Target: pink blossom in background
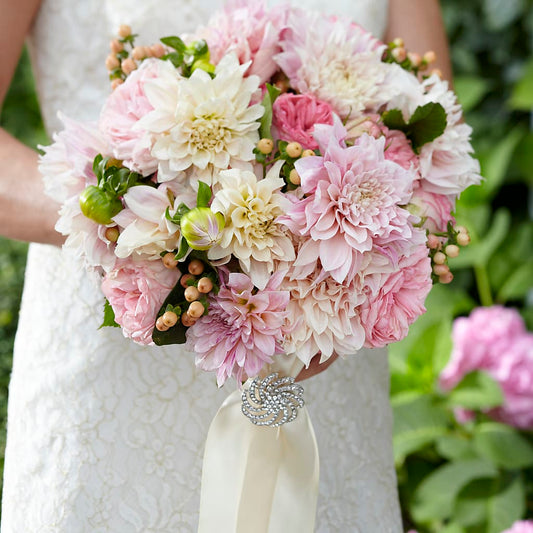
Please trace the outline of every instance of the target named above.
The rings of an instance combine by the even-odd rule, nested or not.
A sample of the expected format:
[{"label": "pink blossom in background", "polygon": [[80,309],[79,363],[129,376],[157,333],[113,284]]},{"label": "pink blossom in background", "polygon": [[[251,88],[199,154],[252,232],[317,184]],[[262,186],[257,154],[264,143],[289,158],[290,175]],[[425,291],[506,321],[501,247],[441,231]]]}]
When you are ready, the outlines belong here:
[{"label": "pink blossom in background", "polygon": [[501,533],[533,533],[533,520],[522,520],[516,522],[508,529]]},{"label": "pink blossom in background", "polygon": [[273,57],[280,51],[279,42],[279,28],[282,26],[286,11],[282,8],[267,10],[264,1],[249,2],[245,0],[232,0],[226,4],[224,8],[216,13],[207,26],[198,33],[195,37],[205,39],[209,47],[211,60],[215,65],[229,52],[235,53],[239,60],[240,64],[251,63],[246,75],[258,75],[261,85],[269,80],[278,68]]},{"label": "pink blossom in background", "polygon": [[126,259],[117,261],[115,268],[106,274],[101,286],[102,291],[114,310],[116,322],[121,326],[124,336],[132,338],[135,342],[145,345],[152,344],[152,333],[159,309],[170,292],[177,282],[180,276],[179,269],[167,269],[160,260],[150,261],[142,260]]},{"label": "pink blossom in background", "polygon": [[273,107],[273,123],[275,137],[289,142],[294,141],[301,143],[304,149],[310,149],[315,150],[319,146],[313,137],[313,133],[315,124],[333,124],[333,114],[331,106],[327,103],[319,100],[310,94],[298,95],[290,93],[286,93],[279,96],[275,101]]},{"label": "pink blossom in background", "polygon": [[231,273],[226,284],[222,286],[217,295],[210,298],[209,313],[201,318],[187,330],[186,349],[196,352],[196,366],[207,371],[217,371],[217,384],[221,387],[232,374],[239,382],[244,377],[256,376],[264,365],[271,362],[274,355],[282,352],[281,345],[283,337],[283,328],[287,313],[286,308],[289,301],[289,292],[278,290],[283,274],[277,273],[270,280],[264,290],[256,290],[250,278],[245,274]]},{"label": "pink blossom in background", "polygon": [[415,188],[408,207],[409,211],[423,220],[423,228],[433,232],[446,232],[448,222],[455,222],[452,213],[454,206],[451,200],[445,195],[430,192],[424,189],[422,184],[419,180],[415,185]]},{"label": "pink blossom in background", "polygon": [[135,127],[136,123],[153,109],[145,93],[144,86],[146,81],[156,79],[161,69],[171,68],[170,64],[154,59],[149,59],[142,62],[138,70],[133,71],[127,78],[125,82],[112,92],[108,98],[100,116],[99,127],[111,144],[114,157],[122,161],[126,167],[145,176],[149,175],[157,170],[158,161],[151,156],[151,139],[147,132]]},{"label": "pink blossom in background", "polygon": [[431,262],[425,245],[419,245],[411,256],[402,257],[399,263],[398,270],[391,273],[382,275],[382,286],[376,294],[367,294],[368,297],[360,307],[360,319],[366,333],[365,347],[382,347],[402,339],[407,335],[409,327],[419,316],[425,312],[424,302],[432,286],[431,273]]},{"label": "pink blossom in background", "polygon": [[378,247],[399,257],[407,252],[413,238],[412,215],[401,206],[409,203],[415,173],[385,159],[384,155],[385,141],[383,137],[378,139],[365,135],[358,138],[353,146],[346,147],[343,142],[346,131],[337,119],[335,126],[317,125],[315,135],[323,157],[309,157],[298,160],[295,166],[301,178],[301,187],[307,197],[292,204],[286,216],[280,218],[294,234],[308,237],[294,266],[313,263],[320,258],[323,269],[341,284],[361,267],[362,254]]},{"label": "pink blossom in background", "polygon": [[522,429],[533,429],[533,334],[526,331],[523,320],[517,311],[499,306],[476,308],[469,317],[456,319],[452,332],[454,346],[450,360],[440,376],[440,385],[445,390],[449,390],[458,384],[465,375],[472,371],[483,370],[489,373],[501,386],[504,398],[504,405],[487,411],[488,415],[497,420]]}]

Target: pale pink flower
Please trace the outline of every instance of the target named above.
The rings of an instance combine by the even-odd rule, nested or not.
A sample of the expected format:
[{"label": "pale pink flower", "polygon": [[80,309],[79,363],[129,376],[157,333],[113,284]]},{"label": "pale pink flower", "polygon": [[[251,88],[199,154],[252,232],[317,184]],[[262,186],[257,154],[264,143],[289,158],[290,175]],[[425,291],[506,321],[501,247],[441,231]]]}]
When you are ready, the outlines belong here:
[{"label": "pale pink flower", "polygon": [[533,429],[533,334],[527,332],[522,319],[516,310],[497,306],[476,308],[468,318],[459,318],[455,320],[453,330],[454,346],[450,360],[440,376],[440,386],[447,391],[458,384],[465,375],[472,371],[484,370],[501,385],[504,398],[503,405],[486,411],[488,415],[495,419],[522,429]]},{"label": "pale pink flower", "polygon": [[207,26],[198,32],[197,37],[205,39],[208,44],[212,62],[217,64],[226,53],[232,52],[236,54],[241,64],[251,63],[246,75],[256,74],[260,79],[261,85],[269,80],[278,68],[273,58],[280,51],[279,42],[279,27],[284,17],[284,9],[266,9],[264,1],[251,2],[244,0],[231,0],[211,18]]},{"label": "pale pink flower", "polygon": [[186,348],[196,353],[196,366],[207,371],[217,371],[217,384],[221,387],[232,374],[239,381],[243,378],[256,376],[265,364],[270,363],[274,355],[282,352],[281,343],[283,338],[286,309],[289,299],[289,293],[278,289],[283,273],[278,273],[272,277],[264,290],[257,291],[249,277],[239,273],[231,273],[227,282],[221,288],[217,295],[210,297],[209,313],[201,318],[187,330]]},{"label": "pale pink flower", "polygon": [[286,29],[281,32],[281,46],[284,51],[275,58],[280,67],[289,78],[292,87],[302,94],[309,93],[324,101],[328,102],[342,118],[358,116],[365,110],[376,111],[388,98],[392,88],[385,84],[389,66],[381,61],[382,46],[372,35],[356,25],[344,20],[337,21],[325,17],[319,13],[296,9],[291,12]]},{"label": "pale pink flower", "polygon": [[153,107],[150,103],[145,93],[144,86],[146,82],[157,78],[161,69],[165,69],[170,67],[169,63],[154,59],[150,59],[143,61],[140,67],[129,75],[124,83],[112,92],[107,99],[100,116],[99,127],[109,140],[115,158],[122,161],[126,167],[145,176],[152,174],[157,170],[158,162],[150,153],[152,143],[151,138],[147,131],[134,127],[140,119],[152,111]]},{"label": "pale pink flower", "polygon": [[501,533],[533,533],[533,520],[520,520],[522,521],[517,521],[508,529],[507,529]]},{"label": "pale pink flower", "polygon": [[138,343],[146,345],[152,344],[152,333],[159,309],[168,295],[179,279],[180,273],[177,269],[167,269],[161,261],[149,261],[128,259],[118,261],[114,269],[106,274],[102,283],[102,291],[115,312],[115,320],[122,328],[123,334]]},{"label": "pale pink flower", "polygon": [[287,354],[294,354],[308,366],[313,356],[321,352],[321,363],[335,353],[341,356],[352,355],[364,345],[365,333],[361,324],[357,307],[364,300],[364,295],[358,291],[354,281],[348,284],[339,283],[326,273],[318,263],[309,275],[304,275],[296,268],[290,268],[280,287],[290,292],[290,301],[288,307],[288,329],[290,333],[285,336],[284,349]]},{"label": "pale pink flower", "polygon": [[323,157],[309,157],[298,160],[295,166],[301,178],[301,187],[306,196],[301,200],[293,203],[286,216],[280,218],[294,233],[308,238],[302,248],[295,265],[300,266],[320,260],[323,268],[337,281],[342,283],[361,267],[362,254],[377,247],[386,254],[402,254],[410,247],[413,235],[412,216],[403,206],[409,202],[412,190],[414,171],[407,170],[384,158],[385,141],[383,137],[376,139],[367,135],[359,137],[353,146],[345,147],[342,139],[347,132],[338,121],[334,126],[317,125],[315,135]]},{"label": "pale pink flower", "polygon": [[392,130],[383,125],[381,126],[386,140],[385,159],[392,161],[407,169],[418,169],[419,162],[417,156],[413,150],[411,143],[403,132],[398,130]]},{"label": "pale pink flower", "polygon": [[407,207],[411,213],[421,218],[423,222],[423,227],[433,233],[446,231],[448,222],[455,222],[452,213],[454,206],[449,198],[444,195],[430,192],[424,189],[419,182],[417,182],[409,204]]},{"label": "pale pink flower", "polygon": [[306,149],[310,149],[314,150],[319,147],[313,136],[314,126],[319,123],[324,124],[333,124],[333,113],[331,107],[328,103],[320,101],[312,95],[308,94],[302,94],[298,95],[290,93],[286,93],[279,96],[275,101],[273,107],[273,133],[276,138],[291,142],[294,141],[299,142]]},{"label": "pale pink flower", "polygon": [[424,302],[432,286],[431,275],[431,262],[428,256],[428,249],[423,245],[419,245],[410,256],[402,257],[399,262],[398,269],[390,274],[381,274],[381,286],[376,294],[369,291],[366,299],[359,309],[361,322],[366,332],[366,338],[365,347],[382,347],[402,339],[407,335],[410,326],[419,316],[425,312]]}]

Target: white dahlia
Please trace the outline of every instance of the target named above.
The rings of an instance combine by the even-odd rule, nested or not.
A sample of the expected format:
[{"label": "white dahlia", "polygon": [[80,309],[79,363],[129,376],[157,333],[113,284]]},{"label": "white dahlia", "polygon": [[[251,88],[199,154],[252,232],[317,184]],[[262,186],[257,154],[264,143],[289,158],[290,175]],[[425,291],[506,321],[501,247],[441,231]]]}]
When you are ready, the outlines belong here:
[{"label": "white dahlia", "polygon": [[258,180],[254,173],[237,169],[223,170],[218,177],[218,182],[221,189],[215,194],[211,207],[212,211],[222,213],[226,224],[219,245],[210,249],[209,257],[214,260],[233,255],[239,260],[241,267],[251,278],[255,286],[263,289],[274,270],[274,261],[282,260],[291,261],[296,257],[288,229],[277,221],[278,217],[285,214],[291,203],[280,191],[285,181],[279,177],[279,171],[283,163],[279,162],[273,166],[264,179]]},{"label": "white dahlia", "polygon": [[257,90],[259,79],[255,76],[243,77],[248,65],[240,65],[235,55],[229,53],[217,65],[214,78],[201,69],[196,69],[190,78],[182,78],[177,75],[164,77],[146,83],[145,91],[154,110],[142,119],[139,126],[152,133],[154,140],[151,153],[159,162],[158,181],[170,181],[180,172],[193,166],[201,170],[205,181],[216,170],[226,169],[254,159],[253,149],[259,138],[257,131],[259,127],[258,119],[263,115],[264,109],[260,104],[250,104],[252,97]]}]

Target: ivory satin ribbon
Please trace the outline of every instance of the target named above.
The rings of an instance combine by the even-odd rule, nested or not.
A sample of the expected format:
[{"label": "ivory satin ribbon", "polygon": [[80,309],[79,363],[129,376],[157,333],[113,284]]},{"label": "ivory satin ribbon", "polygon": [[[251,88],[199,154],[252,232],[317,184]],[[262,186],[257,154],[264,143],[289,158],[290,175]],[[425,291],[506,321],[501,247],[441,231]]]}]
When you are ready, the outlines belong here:
[{"label": "ivory satin ribbon", "polygon": [[314,531],[319,474],[319,460],[315,434],[306,407],[300,409],[296,419],[277,428],[256,426],[241,411],[241,391],[235,390],[222,404],[209,429],[203,463],[199,526],[198,533],[310,533]]}]

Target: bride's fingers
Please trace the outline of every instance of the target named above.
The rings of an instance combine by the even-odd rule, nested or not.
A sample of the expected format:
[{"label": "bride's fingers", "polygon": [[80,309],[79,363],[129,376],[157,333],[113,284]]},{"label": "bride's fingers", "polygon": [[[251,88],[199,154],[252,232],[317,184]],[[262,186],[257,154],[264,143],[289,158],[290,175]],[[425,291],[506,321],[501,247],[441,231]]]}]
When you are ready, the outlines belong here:
[{"label": "bride's fingers", "polygon": [[321,364],[319,363],[321,354],[314,356],[308,368],[303,368],[296,378],[296,381],[301,381],[309,378],[315,375],[320,373],[328,368],[338,357],[338,355],[334,353],[329,359]]}]

